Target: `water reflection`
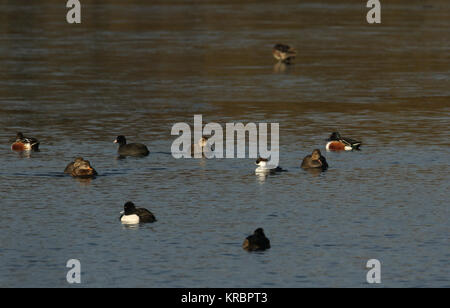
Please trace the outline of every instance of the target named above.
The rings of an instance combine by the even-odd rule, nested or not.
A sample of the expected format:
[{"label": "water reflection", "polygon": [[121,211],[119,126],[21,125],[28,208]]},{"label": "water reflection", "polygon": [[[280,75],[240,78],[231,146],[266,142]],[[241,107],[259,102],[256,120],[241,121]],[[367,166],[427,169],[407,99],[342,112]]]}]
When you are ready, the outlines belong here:
[{"label": "water reflection", "polygon": [[[138,230],[140,228],[140,224],[126,224],[122,223],[122,229],[127,230]],[[119,219],[118,218],[118,223],[121,223]]]},{"label": "water reflection", "polygon": [[12,151],[18,154],[16,155],[20,158],[31,158],[32,156],[32,151]]},{"label": "water reflection", "polygon": [[84,186],[86,187],[90,185],[92,183],[93,179],[94,178],[88,177],[90,178],[77,177],[73,177],[75,180],[79,182],[80,186]]},{"label": "water reflection", "polygon": [[318,177],[319,176],[323,173],[327,172],[327,170],[323,170],[319,168],[309,168],[305,169],[301,169],[308,173],[314,177]]},{"label": "water reflection", "polygon": [[259,182],[262,184],[266,182],[267,178],[269,177],[269,173],[255,173]]},{"label": "water reflection", "polygon": [[278,62],[274,65],[273,70],[276,73],[285,73],[288,68],[288,66],[291,66],[289,65],[288,65],[282,62]]}]

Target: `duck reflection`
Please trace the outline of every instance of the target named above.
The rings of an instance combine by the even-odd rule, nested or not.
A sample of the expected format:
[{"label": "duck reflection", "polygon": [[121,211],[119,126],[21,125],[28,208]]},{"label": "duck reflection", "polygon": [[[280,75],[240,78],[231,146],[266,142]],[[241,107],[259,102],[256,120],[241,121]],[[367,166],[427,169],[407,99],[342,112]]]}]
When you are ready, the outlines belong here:
[{"label": "duck reflection", "polygon": [[273,70],[276,73],[285,73],[287,69],[288,66],[283,62],[278,62],[274,65]]},{"label": "duck reflection", "polygon": [[269,173],[255,173],[257,176],[257,178],[260,184],[266,183],[265,182],[269,176],[271,174]]},{"label": "duck reflection", "polygon": [[327,171],[321,169],[315,168],[311,168],[307,169],[302,169],[312,175],[313,177],[317,177],[321,175],[323,173]]},{"label": "duck reflection", "polygon": [[93,178],[88,178],[78,177],[74,177],[74,179],[75,179],[79,182],[81,186],[89,186],[91,183]]},{"label": "duck reflection", "polygon": [[126,230],[135,230],[139,229],[140,225],[138,224],[122,224],[123,229]]},{"label": "duck reflection", "polygon": [[21,152],[17,152],[20,159],[21,158],[31,158],[31,153],[33,152],[29,151],[25,151]]}]

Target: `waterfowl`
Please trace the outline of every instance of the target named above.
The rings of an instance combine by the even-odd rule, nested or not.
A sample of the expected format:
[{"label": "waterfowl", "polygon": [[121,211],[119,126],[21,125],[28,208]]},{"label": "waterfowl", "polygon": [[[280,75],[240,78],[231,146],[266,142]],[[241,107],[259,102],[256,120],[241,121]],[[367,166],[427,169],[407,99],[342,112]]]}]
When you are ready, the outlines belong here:
[{"label": "waterfowl", "polygon": [[358,141],[348,138],[341,137],[341,135],[337,132],[333,132],[327,140],[328,142],[326,145],[326,150],[329,151],[341,151],[346,150],[344,151],[358,150],[362,143]]},{"label": "waterfowl", "polygon": [[90,162],[86,160],[83,160],[79,161],[75,161],[72,170],[70,174],[74,177],[83,178],[90,178],[94,177],[98,174],[95,169],[92,168]]},{"label": "waterfowl", "polygon": [[255,230],[253,235],[248,236],[245,240],[242,246],[244,250],[251,251],[259,251],[268,249],[271,247],[269,239],[265,236],[263,228],[259,228]]},{"label": "waterfowl", "polygon": [[75,163],[81,163],[79,162],[84,161],[83,157],[76,157],[74,161],[68,164],[64,171],[64,173],[69,174],[71,174],[74,168]]},{"label": "waterfowl", "polygon": [[137,143],[133,143],[127,144],[126,138],[125,137],[121,135],[122,136],[118,136],[114,142],[115,143],[119,144],[119,148],[118,151],[119,155],[124,157],[127,156],[146,156],[150,153],[147,147],[143,144]]},{"label": "waterfowl", "polygon": [[120,221],[124,224],[129,224],[148,223],[152,223],[156,221],[155,215],[146,209],[142,208],[136,208],[133,202],[127,202],[124,206],[124,211],[121,212]]},{"label": "waterfowl", "polygon": [[29,137],[25,137],[21,132],[17,132],[16,139],[14,143],[12,144],[11,149],[14,151],[31,151],[31,150],[35,151],[39,151],[39,146],[40,142],[35,138]]},{"label": "waterfowl", "polygon": [[296,55],[296,50],[287,45],[281,44],[277,44],[273,47],[272,52],[275,59],[282,62],[286,64],[290,64],[292,59],[294,59]]},{"label": "waterfowl", "polygon": [[258,157],[255,163],[258,167],[259,166],[255,171],[257,173],[272,173],[285,171],[285,170],[278,166],[268,164],[268,159]]},{"label": "waterfowl", "polygon": [[192,144],[191,147],[191,157],[195,157],[195,154],[202,154],[203,157],[204,155],[206,150],[208,150],[207,147],[208,139],[207,137],[203,137],[199,139],[199,140],[196,144]]},{"label": "waterfowl", "polygon": [[319,169],[326,170],[328,167],[325,157],[321,155],[321,153],[319,149],[315,149],[312,153],[311,155],[307,155],[303,160],[301,166],[302,168],[307,169],[317,168]]}]

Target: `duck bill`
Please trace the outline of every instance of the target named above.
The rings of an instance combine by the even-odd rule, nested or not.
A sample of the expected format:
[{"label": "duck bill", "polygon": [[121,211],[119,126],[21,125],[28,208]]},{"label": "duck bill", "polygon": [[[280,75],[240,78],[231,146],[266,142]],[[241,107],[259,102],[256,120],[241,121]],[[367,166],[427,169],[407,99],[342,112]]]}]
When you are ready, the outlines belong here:
[{"label": "duck bill", "polygon": [[114,140],[113,142],[114,144],[118,143],[117,140]]}]

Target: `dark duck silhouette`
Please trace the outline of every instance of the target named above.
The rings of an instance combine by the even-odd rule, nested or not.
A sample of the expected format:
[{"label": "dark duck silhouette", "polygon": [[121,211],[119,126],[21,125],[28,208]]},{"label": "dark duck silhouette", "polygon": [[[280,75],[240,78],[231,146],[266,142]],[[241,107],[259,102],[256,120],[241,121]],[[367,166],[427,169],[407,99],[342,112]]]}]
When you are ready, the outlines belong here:
[{"label": "dark duck silhouette", "polygon": [[244,250],[251,251],[260,251],[268,249],[271,247],[269,239],[265,236],[263,228],[259,228],[255,230],[253,235],[248,236],[245,240],[242,246]]},{"label": "dark duck silhouette", "polygon": [[136,157],[148,156],[150,153],[147,147],[143,144],[137,143],[133,143],[127,144],[127,140],[126,140],[125,136],[120,135],[115,139],[114,143],[120,144],[119,145],[119,147],[118,152],[121,157],[131,156]]}]

